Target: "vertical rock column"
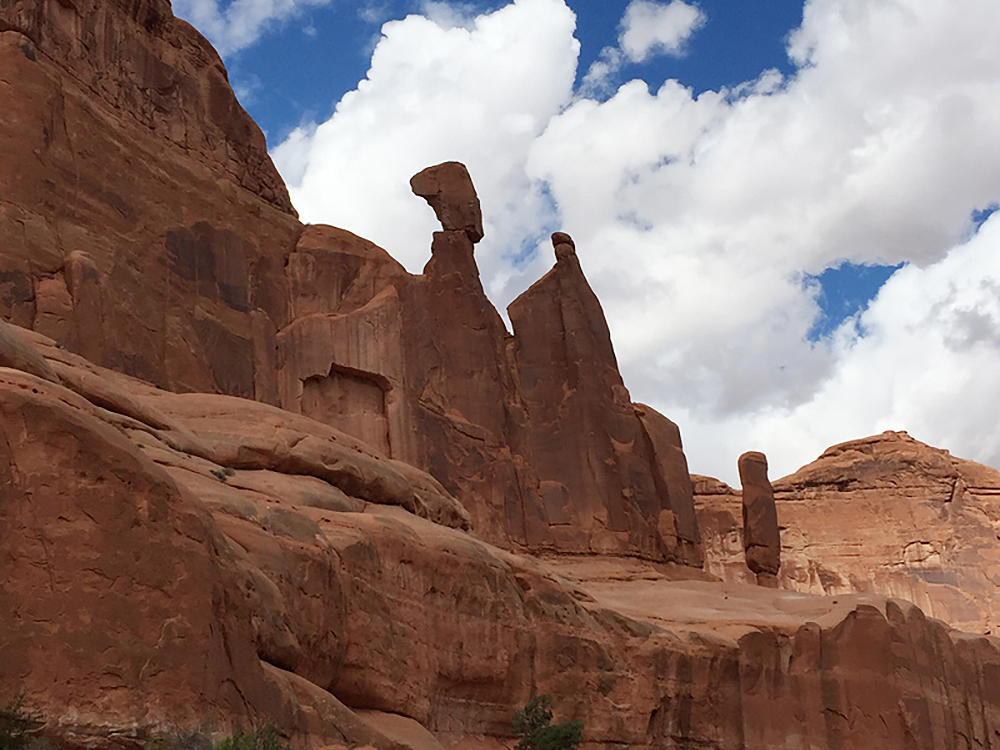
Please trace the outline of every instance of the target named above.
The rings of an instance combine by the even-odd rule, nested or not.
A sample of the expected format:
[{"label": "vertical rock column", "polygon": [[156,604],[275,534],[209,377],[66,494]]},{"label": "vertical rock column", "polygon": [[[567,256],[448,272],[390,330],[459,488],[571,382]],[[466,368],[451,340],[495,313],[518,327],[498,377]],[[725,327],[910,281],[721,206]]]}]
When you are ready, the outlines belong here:
[{"label": "vertical rock column", "polygon": [[515,464],[510,448],[510,422],[521,410],[507,357],[508,333],[501,317],[485,295],[474,256],[474,247],[484,236],[480,204],[467,169],[458,162],[447,162],[424,169],[410,180],[413,192],[428,201],[443,229],[434,233],[431,257],[421,275],[400,290],[405,319],[403,339],[406,389],[414,410],[414,425],[420,435],[417,462],[468,507],[478,534],[492,542],[504,543],[509,539],[528,541],[526,516],[539,515],[525,510],[523,498],[538,482]]},{"label": "vertical rock column", "polygon": [[748,452],[739,457],[738,465],[742,488],[743,540],[747,565],[756,576],[759,585],[777,589],[777,575],[780,564],[780,536],[773,490],[768,478],[766,456],[759,452]]}]

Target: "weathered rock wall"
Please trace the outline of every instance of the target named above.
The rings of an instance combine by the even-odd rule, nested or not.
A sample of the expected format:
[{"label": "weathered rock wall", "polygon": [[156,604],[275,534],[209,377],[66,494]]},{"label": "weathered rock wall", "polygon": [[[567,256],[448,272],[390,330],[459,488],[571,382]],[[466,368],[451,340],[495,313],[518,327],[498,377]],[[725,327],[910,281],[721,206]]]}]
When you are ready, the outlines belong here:
[{"label": "weathered rock wall", "polygon": [[[413,182],[446,224],[433,240],[431,260],[421,275],[410,275],[383,251],[341,229],[300,226],[266,150],[263,135],[237,103],[218,55],[196,31],[173,15],[167,0],[9,0],[0,5],[0,94],[7,114],[0,120],[0,180],[6,191],[0,207],[0,316],[49,336],[91,361],[175,391],[218,392],[275,404],[344,430],[383,454],[429,471],[468,508],[478,533],[497,544],[636,554],[699,564],[697,528],[676,519],[694,514],[690,494],[657,474],[661,461],[632,411],[619,375],[602,313],[581,272],[573,284],[547,293],[555,320],[520,325],[522,350],[562,347],[569,356],[539,384],[537,367],[516,359],[513,341],[483,291],[472,251],[483,232],[478,200],[464,166],[449,163],[426,171]],[[591,364],[598,368],[572,400],[587,416],[586,433],[574,434],[577,422],[546,423],[538,398],[565,387]],[[519,369],[533,381],[534,416],[523,398]],[[586,456],[594,469],[564,471]]]},{"label": "weathered rock wall", "polygon": [[94,361],[175,390],[221,391],[276,403],[277,395],[269,369],[274,331],[288,319],[283,263],[300,230],[285,189],[266,152],[263,135],[237,102],[218,54],[187,23],[174,18],[167,1],[119,2],[115,0],[9,0],[0,6],[0,92],[5,114],[0,120],[0,181],[5,187],[0,209],[0,313],[6,319],[36,329]]},{"label": "weathered rock wall", "polygon": [[[854,592],[874,592],[915,602],[925,612],[960,629],[978,633],[995,634],[1000,617],[1000,587],[994,578],[1000,564],[1000,473],[991,468],[951,456],[947,451],[930,447],[899,431],[834,445],[816,461],[773,483],[781,540],[781,568],[778,578],[781,588],[832,595]],[[747,581],[753,578],[742,559],[740,532],[740,493],[713,479],[695,478],[695,493],[706,556],[706,570],[726,580]]]},{"label": "weathered rock wall", "polygon": [[[48,378],[0,367],[0,666],[0,701],[24,688],[53,739],[81,748],[135,747],[157,733],[216,721],[216,731],[229,732],[230,723],[269,720],[301,747],[373,745],[381,750],[404,748],[368,724],[371,709],[415,720],[442,738],[508,737],[511,714],[535,691],[556,695],[557,719],[581,718],[587,747],[752,749],[995,748],[1000,726],[1000,649],[994,639],[962,635],[926,618],[913,606],[876,596],[815,597],[750,586],[675,579],[686,568],[634,562],[631,568],[611,560],[610,575],[595,574],[590,557],[535,560],[501,551],[464,533],[457,507],[431,478],[385,461],[350,437],[281,410],[232,397],[172,394],[91,365],[38,335],[10,329],[3,338],[26,336],[37,356],[10,355],[5,364],[19,366],[43,354]],[[408,496],[425,519],[402,509]],[[241,419],[259,427],[239,430]]]}]

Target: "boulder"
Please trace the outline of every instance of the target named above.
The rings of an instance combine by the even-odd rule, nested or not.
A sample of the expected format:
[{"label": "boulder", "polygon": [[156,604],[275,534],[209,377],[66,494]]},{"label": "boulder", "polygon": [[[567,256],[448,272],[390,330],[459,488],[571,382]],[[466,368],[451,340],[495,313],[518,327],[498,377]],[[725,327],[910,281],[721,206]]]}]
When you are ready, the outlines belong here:
[{"label": "boulder", "polygon": [[478,243],[484,235],[480,203],[467,168],[459,162],[446,162],[425,169],[412,177],[410,183],[413,193],[424,198],[432,208],[445,231],[463,231],[472,243]]}]

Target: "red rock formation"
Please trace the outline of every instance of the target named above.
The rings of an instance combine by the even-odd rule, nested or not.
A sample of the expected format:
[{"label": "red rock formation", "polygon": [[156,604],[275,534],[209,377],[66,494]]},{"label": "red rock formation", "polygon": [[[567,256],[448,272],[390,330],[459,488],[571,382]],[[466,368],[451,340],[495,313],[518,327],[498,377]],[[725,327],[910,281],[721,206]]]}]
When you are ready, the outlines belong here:
[{"label": "red rock formation", "polygon": [[583,273],[571,238],[562,232],[552,235],[557,265],[509,306],[508,311],[514,330],[512,352],[529,427],[523,438],[522,454],[540,479],[540,493],[549,530],[557,548],[570,551],[627,553],[636,550],[655,559],[689,559],[678,548],[678,538],[693,544],[692,561],[697,558],[697,526],[678,529],[672,499],[681,507],[687,479],[661,467],[679,446],[679,433],[675,441],[669,427],[652,424],[661,417],[648,407],[641,408],[645,419],[638,418],[621,378],[603,312]]},{"label": "red rock formation", "polygon": [[[135,748],[153,734],[216,720],[218,729],[269,719],[301,748],[374,745],[379,750],[436,747],[426,729],[454,745],[507,740],[511,715],[534,691],[554,694],[559,718],[581,718],[591,746],[745,748],[989,747],[1000,731],[1000,650],[994,640],[956,634],[909,605],[876,595],[810,596],[711,581],[682,563],[700,565],[699,523],[709,530],[710,568],[728,570],[717,554],[732,491],[715,486],[721,504],[697,518],[677,425],[629,399],[617,369],[606,324],[567,235],[555,234],[556,267],[512,305],[513,337],[484,295],[473,255],[482,220],[468,173],[456,163],[425,170],[412,183],[443,221],[423,275],[409,275],[381,249],[340,229],[299,225],[256,128],[235,101],[218,57],[201,37],[156,0],[7,0],[0,4],[0,90],[6,115],[0,119],[0,314],[35,331],[0,326],[0,704],[23,688],[55,740],[72,747]],[[846,572],[866,570],[814,511],[845,486],[871,495],[857,525],[869,530],[903,477],[896,531],[866,541],[889,548],[919,525],[938,534],[901,549],[906,575],[917,568],[929,602],[959,621],[964,586],[979,618],[996,547],[986,488],[996,480],[980,467],[877,441],[830,454],[826,465],[788,485],[807,502],[777,500],[812,517],[787,536],[782,582],[829,569],[805,566],[822,550]],[[510,547],[574,554],[537,560],[501,550],[467,533]],[[965,565],[952,587],[933,582]],[[971,544],[948,548],[946,532]]]},{"label": "red rock formation", "polygon": [[[227,396],[171,394],[90,364],[36,334],[0,327],[1,340],[41,356],[65,387],[16,369],[0,368],[0,597],[0,701],[24,687],[54,740],[90,748],[137,747],[152,733],[194,726],[211,717],[223,733],[232,721],[270,720],[301,748],[373,745],[381,750],[432,747],[435,735],[453,745],[508,737],[511,713],[535,691],[553,694],[558,719],[581,718],[587,744],[641,747],[772,748],[941,748],[990,747],[1000,727],[1000,647],[991,639],[965,636],[927,619],[914,606],[872,595],[820,597],[684,578],[689,568],[591,556],[538,560],[513,555],[395,506],[393,485],[436,494],[439,509],[450,503],[429,477],[414,473],[391,481],[370,471],[393,471],[365,446],[312,420]],[[249,416],[257,430],[235,429],[238,418]]]},{"label": "red rock formation", "polygon": [[[540,323],[568,335],[567,358],[531,398],[567,384],[567,368],[598,367],[574,399],[594,436],[568,434],[580,424],[544,425],[533,423],[524,401],[510,336],[482,289],[472,247],[483,235],[480,204],[465,166],[452,162],[423,170],[411,183],[443,222],[423,275],[409,275],[382,250],[340,229],[299,225],[260,133],[235,100],[219,57],[196,31],[173,16],[166,0],[12,0],[0,7],[0,63],[8,73],[0,89],[9,116],[0,123],[0,179],[7,188],[0,212],[0,316],[43,333],[90,360],[176,391],[219,392],[275,404],[347,431],[386,455],[428,470],[467,507],[479,535],[503,545],[617,551],[699,564],[698,537],[675,446],[664,443],[665,460],[631,411],[598,302],[582,277],[553,286],[552,312],[567,319]],[[582,471],[566,471],[581,458],[612,462],[591,481]],[[577,519],[588,528],[568,530],[567,519]],[[528,330],[521,345],[526,352],[536,334]]]},{"label": "red rock formation", "polygon": [[0,120],[0,181],[5,187],[0,213],[0,316],[43,333],[95,361],[176,390],[220,391],[277,402],[271,361],[274,329],[287,324],[287,296],[282,268],[300,230],[285,189],[266,152],[263,135],[235,100],[219,55],[185,22],[174,18],[167,0],[11,0],[0,5],[0,98],[8,115]]},{"label": "red rock formation", "polygon": [[[773,483],[778,517],[782,526],[780,587],[794,590],[835,595],[853,592],[874,592],[913,601],[926,613],[969,632],[995,633],[1000,616],[1000,591],[992,576],[1000,561],[997,539],[1000,529],[1000,472],[950,455],[899,432],[886,433],[833,446],[816,461]],[[695,483],[698,515],[705,545],[707,570],[727,580],[749,581],[739,539],[740,493],[703,477]]]},{"label": "red rock formation", "polygon": [[764,453],[748,452],[740,456],[738,465],[742,488],[742,536],[747,567],[756,575],[758,584],[773,588],[777,586],[777,576],[780,566],[781,544],[773,489],[767,477],[767,461]]},{"label": "red rock formation", "polygon": [[287,264],[293,321],[278,333],[278,379],[282,407],[344,429],[392,457],[425,469],[466,506],[477,534],[497,544],[582,552],[614,552],[701,565],[700,541],[678,428],[649,407],[633,407],[620,377],[603,313],[582,272],[568,235],[556,234],[557,266],[510,306],[513,338],[485,295],[474,258],[474,243],[481,235],[479,204],[469,175],[461,164],[449,163],[426,169],[412,179],[414,191],[426,198],[442,221],[443,230],[434,234],[432,256],[421,275],[409,275],[381,249],[344,231],[314,226],[304,232]]}]

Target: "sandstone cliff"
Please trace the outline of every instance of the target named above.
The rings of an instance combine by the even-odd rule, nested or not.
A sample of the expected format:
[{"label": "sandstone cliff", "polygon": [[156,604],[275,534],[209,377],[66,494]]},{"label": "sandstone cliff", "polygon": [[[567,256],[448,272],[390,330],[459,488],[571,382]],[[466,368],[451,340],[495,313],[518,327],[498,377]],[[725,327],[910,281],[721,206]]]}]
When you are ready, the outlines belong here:
[{"label": "sandstone cliff", "polygon": [[[483,234],[478,200],[465,167],[447,163],[414,178],[414,191],[426,197],[443,222],[423,275],[410,275],[381,249],[340,229],[299,225],[258,129],[236,102],[218,55],[190,26],[174,17],[166,0],[132,3],[104,0],[20,0],[0,5],[0,64],[9,74],[0,84],[9,116],[0,120],[0,181],[10,188],[0,209],[0,316],[46,335],[92,361],[171,390],[222,393],[274,404],[344,430],[387,456],[427,470],[467,507],[478,535],[506,547],[631,554],[700,565],[700,545],[686,471],[664,473],[661,468],[684,460],[678,444],[659,446],[642,425],[664,419],[648,408],[646,423],[637,419],[621,380],[602,312],[578,265],[569,283],[544,281],[514,307],[540,306],[541,319],[520,323],[515,341],[483,292],[472,251]],[[586,409],[586,424],[550,419],[538,400],[558,391]],[[536,361],[550,349],[562,351],[558,366]]]},{"label": "sandstone cliff", "polygon": [[[994,578],[1000,558],[1000,472],[926,445],[899,431],[831,446],[819,459],[773,484],[781,533],[781,567],[778,584],[785,589],[834,595],[852,592],[875,592],[917,603],[926,613],[970,632],[994,634],[1000,622],[1000,587]],[[752,577],[744,562],[740,531],[740,492],[707,477],[696,480],[698,515],[705,541],[706,570],[726,580],[747,581]]]},{"label": "sandstone cliff", "polygon": [[43,333],[93,361],[176,390],[218,391],[276,402],[269,342],[289,318],[282,264],[301,230],[283,185],[266,152],[263,135],[235,100],[219,56],[193,28],[173,16],[167,0],[6,0],[0,7],[0,92],[5,114],[0,120],[0,182],[5,188],[0,208],[0,315]]},{"label": "sandstone cliff", "polygon": [[[299,224],[257,129],[235,100],[216,52],[162,0],[0,0],[0,183],[0,317],[0,377],[0,703],[23,689],[55,742],[70,748],[136,748],[157,735],[213,722],[217,734],[266,719],[301,748],[373,746],[381,750],[499,747],[509,740],[511,714],[535,692],[552,693],[558,717],[583,719],[587,748],[990,748],[1000,735],[1000,641],[961,633],[878,590],[916,599],[953,623],[978,624],[987,610],[995,543],[990,498],[999,484],[989,471],[899,438],[839,446],[814,467],[774,486],[782,536],[781,586],[837,594],[835,598],[719,581],[701,571],[704,527],[708,569],[732,580],[743,575],[729,557],[731,489],[689,477],[678,427],[648,407],[632,403],[618,371],[607,325],[567,234],[554,235],[555,267],[511,306],[512,335],[483,293],[473,252],[483,233],[477,200],[465,167],[449,162],[415,176],[412,186],[442,220],[423,274],[409,274],[383,250],[341,229]],[[872,566],[832,514],[859,513],[855,527],[874,528],[888,506],[894,532],[864,540],[883,558],[904,561],[865,591]]]},{"label": "sandstone cliff", "polygon": [[0,377],[0,700],[23,688],[53,740],[68,747],[135,747],[157,734],[206,725],[226,733],[233,724],[269,720],[299,748],[374,746],[380,750],[489,746],[485,738],[508,738],[511,714],[535,691],[554,694],[558,716],[583,719],[587,747],[766,749],[777,748],[993,748],[1000,729],[1000,641],[951,631],[907,603],[875,595],[820,597],[712,581],[686,567],[612,558],[562,556],[537,560],[504,552],[467,534],[464,510],[430,476],[387,460],[344,433],[267,405],[221,395],[173,394],[91,364],[36,333],[3,326]]}]

